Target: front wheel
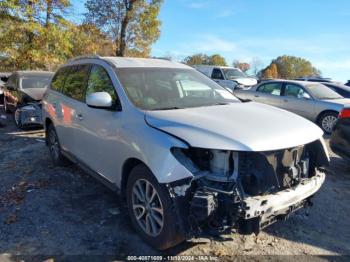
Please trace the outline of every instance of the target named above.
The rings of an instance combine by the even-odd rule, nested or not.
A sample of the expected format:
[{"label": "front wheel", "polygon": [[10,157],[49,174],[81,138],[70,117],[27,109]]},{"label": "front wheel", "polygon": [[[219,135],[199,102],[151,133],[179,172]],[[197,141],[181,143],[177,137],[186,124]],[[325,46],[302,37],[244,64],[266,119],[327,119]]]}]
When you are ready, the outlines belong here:
[{"label": "front wheel", "polygon": [[326,112],[320,117],[319,124],[323,130],[326,134],[331,134],[334,126],[337,120],[338,116],[339,115],[335,112]]},{"label": "front wheel", "polygon": [[165,186],[158,183],[149,169],[143,165],[137,165],[131,172],[127,184],[126,195],[127,193],[127,203],[129,214],[131,218],[133,226],[145,241],[155,248],[161,250],[167,249],[178,244],[184,240],[184,236],[179,233],[177,217],[172,207],[172,201],[170,198],[169,193]]}]

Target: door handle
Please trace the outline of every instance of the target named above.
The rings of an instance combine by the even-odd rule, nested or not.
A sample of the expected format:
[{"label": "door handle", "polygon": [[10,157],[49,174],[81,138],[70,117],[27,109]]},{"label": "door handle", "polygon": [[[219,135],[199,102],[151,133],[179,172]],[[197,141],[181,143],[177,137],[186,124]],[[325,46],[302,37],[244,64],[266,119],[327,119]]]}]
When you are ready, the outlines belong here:
[{"label": "door handle", "polygon": [[254,97],[259,97],[259,95],[254,95]]},{"label": "door handle", "polygon": [[286,99],[282,100],[285,102],[288,102],[288,100]]},{"label": "door handle", "polygon": [[80,121],[84,120],[83,119],[83,115],[82,114],[78,114],[77,116]]}]

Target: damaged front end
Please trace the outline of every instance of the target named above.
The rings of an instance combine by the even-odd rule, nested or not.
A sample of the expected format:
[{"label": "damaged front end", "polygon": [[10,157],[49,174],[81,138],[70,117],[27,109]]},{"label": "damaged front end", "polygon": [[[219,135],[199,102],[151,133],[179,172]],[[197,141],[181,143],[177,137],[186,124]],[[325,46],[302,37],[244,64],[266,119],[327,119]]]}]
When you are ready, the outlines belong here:
[{"label": "damaged front end", "polygon": [[259,152],[239,152],[224,150],[217,150],[197,148],[172,148],[172,153],[179,162],[183,165],[193,174],[193,178],[175,182],[168,185],[169,191],[174,201],[175,207],[182,221],[181,226],[184,232],[192,236],[202,232],[219,234],[235,229],[238,233],[245,234],[258,233],[263,228],[280,219],[286,218],[289,214],[311,203],[310,199],[319,189],[326,178],[321,168],[328,165],[329,159],[323,140],[318,140],[308,144],[287,149]]}]

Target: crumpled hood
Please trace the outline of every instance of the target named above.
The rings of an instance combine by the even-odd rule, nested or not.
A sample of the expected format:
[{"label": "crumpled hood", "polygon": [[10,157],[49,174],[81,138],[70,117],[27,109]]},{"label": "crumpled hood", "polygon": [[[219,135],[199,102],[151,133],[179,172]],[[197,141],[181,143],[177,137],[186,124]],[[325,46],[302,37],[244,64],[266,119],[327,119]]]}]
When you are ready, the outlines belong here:
[{"label": "crumpled hood", "polygon": [[48,88],[24,88],[26,89],[22,89],[21,91],[29,96],[35,100],[40,101],[38,100],[42,100],[43,96],[47,89]]},{"label": "crumpled hood", "polygon": [[235,78],[234,81],[238,82],[240,84],[247,86],[252,86],[257,84],[257,80],[253,78]]},{"label": "crumpled hood", "polygon": [[321,138],[323,134],[322,130],[313,123],[295,114],[270,106],[254,102],[244,103],[237,102],[232,104],[215,106],[171,110],[153,111],[147,111],[145,117],[146,122],[153,127],[173,135],[184,140],[193,147],[228,150],[247,151],[265,151],[289,148],[309,143]]}]

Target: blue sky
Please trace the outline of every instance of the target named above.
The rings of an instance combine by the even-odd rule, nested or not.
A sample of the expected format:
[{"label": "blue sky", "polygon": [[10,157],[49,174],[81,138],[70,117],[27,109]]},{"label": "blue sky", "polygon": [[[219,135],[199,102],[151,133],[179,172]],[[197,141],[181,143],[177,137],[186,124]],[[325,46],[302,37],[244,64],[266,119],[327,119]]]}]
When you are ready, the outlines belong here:
[{"label": "blue sky", "polygon": [[[189,55],[199,52],[209,54],[219,53],[224,56],[230,65],[235,58],[248,62],[256,57],[263,61],[264,66],[268,65],[272,59],[280,55],[291,55],[303,57],[309,60],[322,71],[323,75],[341,81],[350,80],[350,0],[191,0],[165,0],[161,10],[160,17],[162,23],[160,39],[153,45],[152,56],[172,56],[175,60],[180,60]],[[80,15],[84,12],[84,0],[72,0],[75,19],[79,20]]]}]

